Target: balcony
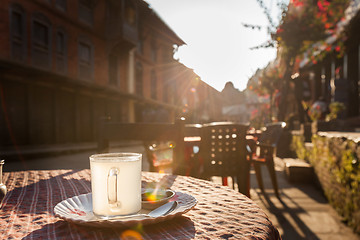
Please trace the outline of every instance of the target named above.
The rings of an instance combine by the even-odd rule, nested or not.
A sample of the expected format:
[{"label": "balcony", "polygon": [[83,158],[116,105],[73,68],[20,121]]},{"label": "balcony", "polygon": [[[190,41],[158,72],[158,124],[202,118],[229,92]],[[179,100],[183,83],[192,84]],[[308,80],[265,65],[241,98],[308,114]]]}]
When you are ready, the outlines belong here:
[{"label": "balcony", "polygon": [[111,49],[111,51],[127,51],[136,46],[138,39],[138,12],[137,5],[132,1],[126,1],[122,0],[120,1],[110,1],[106,4],[108,9],[106,19],[106,37],[108,41],[108,49]]}]

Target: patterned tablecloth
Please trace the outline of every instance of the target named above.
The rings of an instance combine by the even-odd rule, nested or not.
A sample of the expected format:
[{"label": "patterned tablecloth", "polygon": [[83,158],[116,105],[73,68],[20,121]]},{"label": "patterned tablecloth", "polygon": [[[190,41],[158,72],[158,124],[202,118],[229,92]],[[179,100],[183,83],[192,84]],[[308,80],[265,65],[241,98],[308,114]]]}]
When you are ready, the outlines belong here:
[{"label": "patterned tablecloth", "polygon": [[[0,209],[0,239],[140,239],[280,239],[279,233],[265,214],[254,202],[243,195],[229,188],[218,185],[211,182],[190,177],[167,175],[147,172],[143,172],[143,182],[159,181],[174,190],[192,195],[198,200],[198,204],[192,210],[180,217],[160,223],[143,226],[137,226],[131,229],[103,228],[86,227],[69,223],[54,216],[54,206],[62,200],[91,191],[90,182],[90,170],[65,170],[6,172],[3,177],[4,182],[8,188],[8,193],[4,200],[2,209]],[[130,235],[134,238],[125,238]]]}]

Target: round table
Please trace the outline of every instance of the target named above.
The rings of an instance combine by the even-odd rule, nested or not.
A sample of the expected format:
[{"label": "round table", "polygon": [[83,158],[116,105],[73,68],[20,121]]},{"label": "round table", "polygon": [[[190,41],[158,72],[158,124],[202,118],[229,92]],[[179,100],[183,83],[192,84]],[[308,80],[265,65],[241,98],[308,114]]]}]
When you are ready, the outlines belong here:
[{"label": "round table", "polygon": [[0,210],[0,223],[2,227],[0,231],[0,238],[31,239],[117,239],[131,232],[141,239],[280,239],[279,233],[267,216],[253,201],[242,194],[229,188],[216,184],[212,182],[191,177],[171,175],[147,172],[143,172],[143,185],[154,181],[172,190],[189,194],[196,198],[198,202],[194,208],[182,216],[160,223],[142,226],[141,225],[128,229],[87,227],[66,222],[54,216],[54,206],[59,202],[70,197],[90,192],[90,169],[83,170],[57,170],[35,171],[5,172],[3,178],[4,182],[8,188],[8,193],[4,199],[3,206]]}]

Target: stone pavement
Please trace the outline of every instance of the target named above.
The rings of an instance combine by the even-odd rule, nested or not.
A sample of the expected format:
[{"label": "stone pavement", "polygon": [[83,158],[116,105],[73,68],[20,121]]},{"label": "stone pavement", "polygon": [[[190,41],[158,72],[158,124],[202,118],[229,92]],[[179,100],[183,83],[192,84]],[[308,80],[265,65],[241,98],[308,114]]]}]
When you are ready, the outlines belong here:
[{"label": "stone pavement", "polygon": [[[287,179],[284,172],[285,165],[282,159],[276,157],[276,168],[280,191],[280,200],[276,197],[273,191],[270,179],[265,168],[262,170],[264,180],[265,190],[265,194],[259,190],[253,170],[251,172],[251,197],[268,215],[271,220],[279,230],[284,240],[308,239],[345,240],[359,240],[360,236],[353,233],[352,230],[342,223],[340,218],[332,207],[327,202],[320,189],[311,183],[303,184],[290,183]],[[89,168],[89,156],[97,151],[95,150],[86,150],[82,152],[60,153],[56,155],[31,159],[24,161],[5,161],[4,171],[11,171],[31,169],[80,169]],[[121,146],[111,151],[144,152],[144,147],[137,145]],[[143,158],[143,170],[148,170],[149,168],[147,161]],[[221,178],[214,177],[212,180],[221,184]],[[230,181],[229,186],[232,186]]]},{"label": "stone pavement", "polygon": [[353,231],[342,222],[340,217],[332,207],[328,203],[321,190],[317,187],[315,183],[290,183],[287,178],[284,171],[285,167],[284,161],[276,157],[275,161],[280,192],[280,200],[275,196],[269,176],[265,167],[262,172],[264,177],[265,193],[264,195],[258,187],[254,171],[251,175],[251,197],[268,215],[274,224],[278,229],[281,235],[284,240],[308,239],[345,240],[353,240],[360,239],[360,236],[353,233]]}]

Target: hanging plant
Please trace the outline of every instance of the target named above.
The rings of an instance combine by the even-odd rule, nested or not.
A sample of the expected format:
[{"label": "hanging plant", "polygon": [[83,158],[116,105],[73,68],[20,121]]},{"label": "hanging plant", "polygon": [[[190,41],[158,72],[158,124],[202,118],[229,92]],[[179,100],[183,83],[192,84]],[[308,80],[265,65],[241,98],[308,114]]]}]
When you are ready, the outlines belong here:
[{"label": "hanging plant", "polygon": [[[311,0],[291,0],[288,8],[283,10],[283,16],[281,21],[275,32],[272,35],[273,40],[277,42],[278,46],[282,48],[285,54],[288,54],[295,58],[306,51],[313,64],[320,60],[329,52],[334,51],[340,56],[344,53],[344,48],[343,41],[345,37],[343,33],[338,31],[338,23],[343,20],[345,10],[349,3],[349,0],[334,0],[330,1],[324,0],[319,0],[315,1]],[[328,37],[340,38],[336,45],[328,45],[325,40]]]}]

